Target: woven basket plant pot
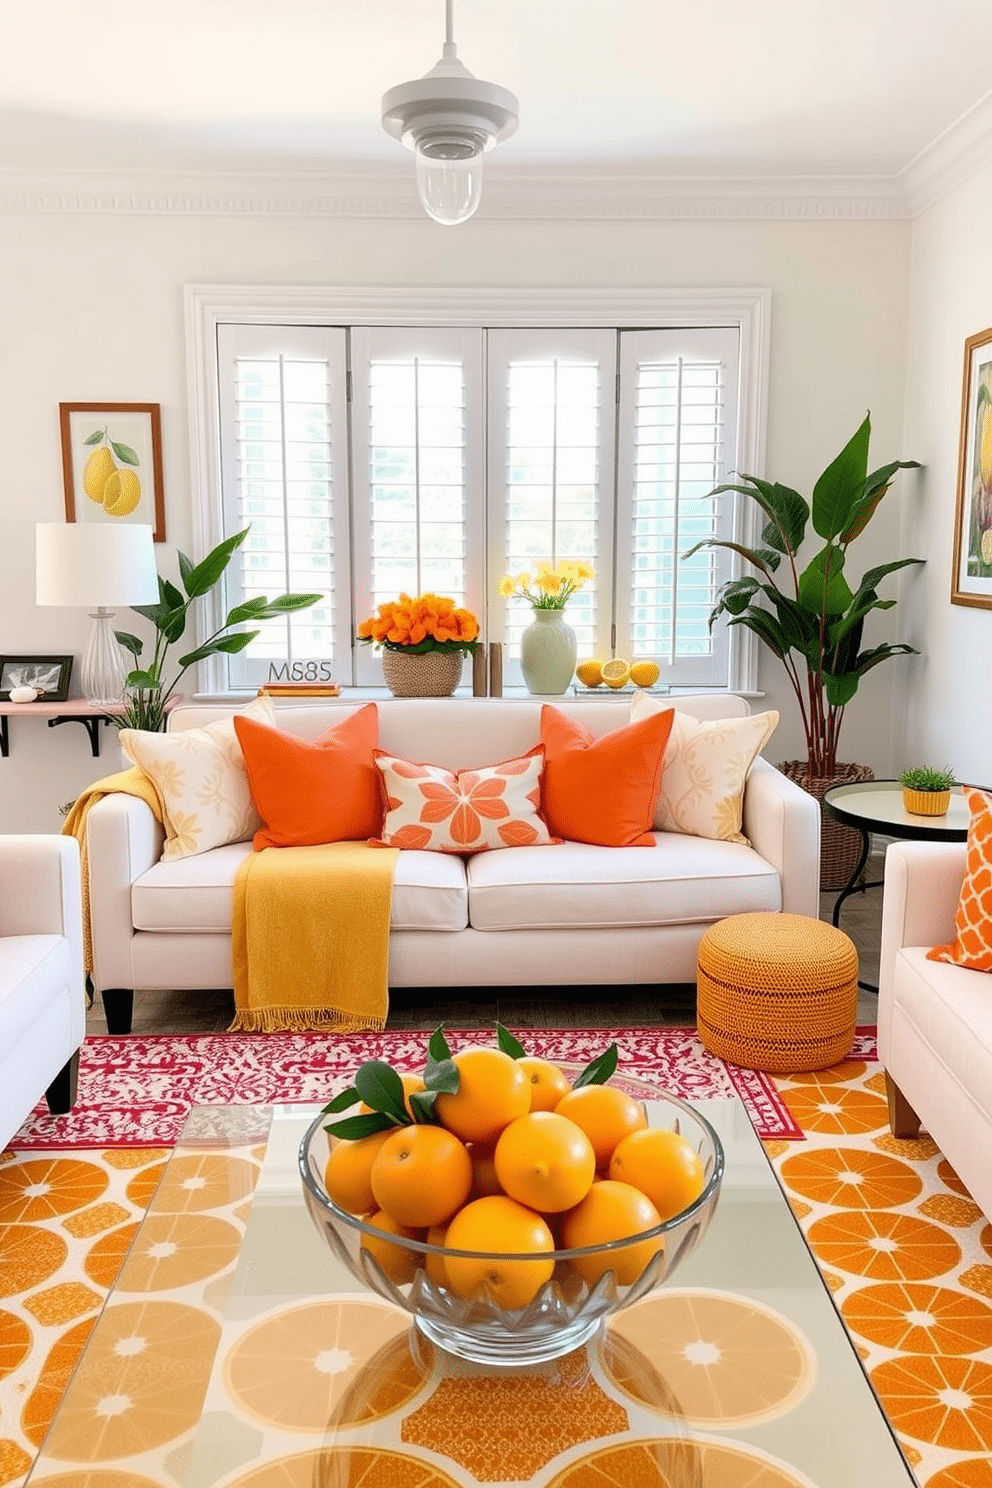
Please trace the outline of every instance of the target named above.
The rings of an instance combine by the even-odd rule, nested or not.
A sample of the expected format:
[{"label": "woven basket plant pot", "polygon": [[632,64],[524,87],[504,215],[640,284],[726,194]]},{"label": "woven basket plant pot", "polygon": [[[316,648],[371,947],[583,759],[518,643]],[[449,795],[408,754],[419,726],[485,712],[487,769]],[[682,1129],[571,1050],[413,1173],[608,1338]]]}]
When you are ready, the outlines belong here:
[{"label": "woven basket plant pot", "polygon": [[451,696],[460,682],[464,657],[461,651],[432,651],[417,655],[408,655],[400,651],[384,648],[382,652],[382,670],[384,681],[393,695],[399,697],[434,697]]},{"label": "woven basket plant pot", "polygon": [[837,775],[827,778],[810,776],[806,760],[793,760],[780,763],[778,767],[786,776],[816,798],[821,805],[821,890],[838,891],[847,886],[861,854],[863,839],[856,829],[833,819],[822,809],[823,798],[827,790],[837,785],[874,780],[875,776],[871,767],[853,763],[837,765]]},{"label": "woven basket plant pot", "polygon": [[946,814],[950,805],[951,793],[949,789],[938,791],[922,790],[903,787],[903,802],[905,810],[911,814],[926,816],[940,816]]}]

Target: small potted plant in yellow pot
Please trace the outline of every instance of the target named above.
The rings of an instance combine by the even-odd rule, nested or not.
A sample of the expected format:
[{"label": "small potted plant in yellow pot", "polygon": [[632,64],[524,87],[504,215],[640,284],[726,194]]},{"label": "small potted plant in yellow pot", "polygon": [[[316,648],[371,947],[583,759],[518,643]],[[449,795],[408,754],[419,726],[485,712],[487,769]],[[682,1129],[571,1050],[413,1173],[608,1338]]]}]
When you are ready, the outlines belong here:
[{"label": "small potted plant in yellow pot", "polygon": [[949,809],[951,789],[956,783],[955,776],[950,770],[921,765],[907,770],[900,775],[900,783],[903,788],[903,801],[906,811],[912,814],[932,816],[944,815]]}]

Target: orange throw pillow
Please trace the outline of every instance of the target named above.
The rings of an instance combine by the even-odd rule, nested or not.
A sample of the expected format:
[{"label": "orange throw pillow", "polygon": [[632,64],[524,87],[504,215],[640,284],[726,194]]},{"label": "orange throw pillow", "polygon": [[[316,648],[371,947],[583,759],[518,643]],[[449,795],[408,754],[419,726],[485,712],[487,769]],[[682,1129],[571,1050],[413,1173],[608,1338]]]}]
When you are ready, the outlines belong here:
[{"label": "orange throw pillow", "polygon": [[550,832],[563,838],[604,846],[655,846],[652,823],[661,781],[663,760],[675,712],[670,708],[598,738],[586,727],[552,705],[544,705],[541,714],[541,740],[546,751],[543,796],[544,813]]},{"label": "orange throw pillow", "polygon": [[963,793],[970,809],[965,874],[955,920],[956,939],[952,944],[934,947],[926,954],[930,960],[947,962],[978,971],[992,972],[992,793],[964,786]]},{"label": "orange throw pillow", "polygon": [[264,826],[253,837],[254,848],[312,845],[340,841],[363,841],[380,834],[383,816],[378,774],[372,754],[378,743],[378,710],[373,702],[326,731],[315,743],[255,723],[235,714],[234,722],[245,760],[251,793]]}]

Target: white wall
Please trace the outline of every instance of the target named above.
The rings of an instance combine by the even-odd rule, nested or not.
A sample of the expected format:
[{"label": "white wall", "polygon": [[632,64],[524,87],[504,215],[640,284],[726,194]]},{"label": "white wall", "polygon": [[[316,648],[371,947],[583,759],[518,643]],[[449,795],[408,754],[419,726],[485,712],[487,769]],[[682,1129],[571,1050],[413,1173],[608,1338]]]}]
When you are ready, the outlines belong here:
[{"label": "white wall", "polygon": [[[10,212],[0,230],[0,302],[3,476],[0,491],[0,652],[82,652],[89,623],[84,613],[38,608],[34,600],[34,524],[64,517],[58,430],[59,401],[157,402],[162,404],[166,519],[169,541],[192,553],[182,294],[185,282],[298,284],[479,285],[768,286],[772,292],[771,375],[766,472],[805,491],[871,408],[874,463],[922,453],[915,423],[903,449],[903,402],[910,226],[901,220],[748,221],[540,224],[475,221],[450,231],[429,222],[357,222],[326,218]],[[90,781],[121,766],[112,732],[96,761],[79,724],[49,730],[42,720],[14,719],[9,759],[0,760],[0,830],[59,830],[58,808]],[[841,756],[888,769],[894,666],[872,673],[846,719]],[[858,571],[891,555],[899,542],[899,505],[916,501],[911,478],[902,477],[852,560]],[[795,704],[777,664],[764,657],[760,681],[783,718],[768,755],[779,760],[805,754]],[[901,606],[872,632],[879,640],[897,635]],[[167,547],[159,566],[171,572],[175,552]]]},{"label": "white wall", "polygon": [[907,514],[906,542],[929,557],[926,569],[905,588],[907,637],[925,653],[915,665],[912,687],[902,700],[897,728],[905,737],[899,751],[907,763],[948,764],[961,779],[984,785],[992,784],[992,610],[950,604],[964,349],[965,339],[992,326],[992,281],[989,274],[989,242],[992,231],[992,162],[920,215],[913,224],[905,440],[927,465],[921,505]]}]

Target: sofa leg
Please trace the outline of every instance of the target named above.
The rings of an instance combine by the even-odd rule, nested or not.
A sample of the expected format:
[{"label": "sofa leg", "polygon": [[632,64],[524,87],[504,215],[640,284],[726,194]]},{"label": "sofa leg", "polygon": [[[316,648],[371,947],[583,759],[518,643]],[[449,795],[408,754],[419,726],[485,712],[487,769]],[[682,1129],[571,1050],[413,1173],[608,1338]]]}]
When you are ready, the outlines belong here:
[{"label": "sofa leg", "polygon": [[896,1138],[912,1138],[918,1135],[921,1124],[920,1119],[887,1071],[885,1071],[885,1082],[888,1110],[888,1116],[891,1132]]},{"label": "sofa leg", "polygon": [[71,1110],[76,1101],[78,1081],[78,1071],[80,1052],[78,1048],[46,1089],[46,1099],[50,1113],[54,1115],[65,1114]]},{"label": "sofa leg", "polygon": [[102,988],[101,994],[109,1035],[125,1035],[131,1033],[133,1013],[133,988]]}]

